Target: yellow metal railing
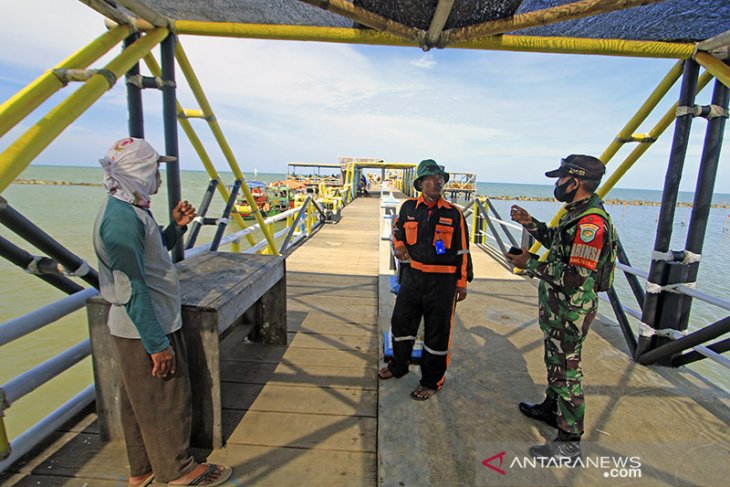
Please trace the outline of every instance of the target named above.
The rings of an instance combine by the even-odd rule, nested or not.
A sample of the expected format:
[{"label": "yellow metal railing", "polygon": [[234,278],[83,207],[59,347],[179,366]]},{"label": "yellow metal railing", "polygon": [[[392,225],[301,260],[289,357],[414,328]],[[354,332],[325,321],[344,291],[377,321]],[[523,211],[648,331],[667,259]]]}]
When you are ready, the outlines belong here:
[{"label": "yellow metal railing", "polygon": [[[648,149],[651,144],[641,144],[635,148],[598,189],[597,194],[603,199],[619,180]],[[649,131],[647,135],[655,140],[668,128],[676,118],[676,112],[679,102],[675,102],[667,111],[655,126]],[[703,90],[713,78],[709,72],[705,72],[698,78],[697,93]]]},{"label": "yellow metal railing", "polygon": [[472,232],[470,236],[470,242],[473,244],[477,243],[477,239],[476,235],[480,229],[478,225],[479,225],[478,210],[477,200],[480,200],[479,196],[475,197],[472,214]]},{"label": "yellow metal railing", "polygon": [[4,417],[3,408],[0,404],[0,461],[4,460],[10,455],[11,451],[11,447],[8,438],[4,421]]},{"label": "yellow metal railing", "polygon": [[[603,163],[607,164],[616,153],[622,144],[631,140],[630,134],[644,121],[665,95],[681,74],[683,62],[675,64],[665,77],[643,105],[626,125],[615,139],[609,145],[600,158]],[[620,179],[650,147],[652,143],[640,143],[626,158],[598,189],[597,194],[603,199]],[[678,102],[675,102],[654,127],[648,133],[637,139],[642,139],[653,142],[668,128],[675,119]],[[697,93],[705,88],[712,78],[710,72],[705,72],[698,80]],[[554,228],[565,213],[565,205],[564,204],[547,225]],[[542,246],[539,242],[535,242],[529,251],[535,254]],[[542,254],[541,260],[545,259],[548,254]]]},{"label": "yellow metal railing", "polygon": [[128,70],[154,47],[167,37],[169,31],[160,28],[151,31],[132,44],[78,89],[21,136],[0,154],[0,193],[30,164],[30,162],[68,126],[90,107],[98,99],[112,87],[116,79],[123,76]]},{"label": "yellow metal railing", "polygon": [[215,115],[184,51],[181,44],[177,42],[175,48],[175,56],[179,66],[185,77],[203,113],[203,117],[207,122],[227,161],[235,177],[242,181],[241,189],[252,210],[255,218],[268,243],[269,250],[274,256],[279,254],[272,234],[264,223],[264,219],[246,182],[245,178],[231,149],[216,119]]},{"label": "yellow metal railing", "polygon": [[[189,120],[185,117],[179,116],[186,111],[177,100],[177,104],[178,122],[191,143],[206,171],[211,179],[216,179],[221,183],[216,186],[217,190],[225,202],[229,200],[230,194],[225,184],[222,184],[222,180],[214,166],[207,152]],[[153,76],[157,77],[161,76],[161,68],[152,54],[148,54],[144,59],[147,66]],[[246,228],[247,226],[239,213],[234,211],[233,216],[237,224],[242,228]],[[246,237],[251,246],[257,244],[254,238],[250,233]]]},{"label": "yellow metal railing", "polygon": [[[695,44],[652,41],[640,41],[613,39],[602,39],[505,35],[497,35],[488,37],[450,44],[449,48],[494,50],[526,52],[561,53],[686,59],[691,57],[695,48]],[[396,46],[418,46],[418,41],[410,41],[394,35],[369,29],[362,29],[292,25],[246,24],[239,23],[178,20],[174,23],[177,34],[243,38],[314,41],[341,43]]]},{"label": "yellow metal railing", "polygon": [[58,69],[85,69],[93,62],[97,60],[131,33],[128,26],[118,26],[103,34],[83,48],[43,74],[20,91],[0,105],[0,138],[48,98],[65,86],[64,82],[53,72]]},{"label": "yellow metal railing", "polygon": [[730,87],[730,67],[722,61],[707,53],[701,52],[697,52],[694,57],[694,60],[699,64],[703,66],[706,70],[720,81],[726,86]]}]

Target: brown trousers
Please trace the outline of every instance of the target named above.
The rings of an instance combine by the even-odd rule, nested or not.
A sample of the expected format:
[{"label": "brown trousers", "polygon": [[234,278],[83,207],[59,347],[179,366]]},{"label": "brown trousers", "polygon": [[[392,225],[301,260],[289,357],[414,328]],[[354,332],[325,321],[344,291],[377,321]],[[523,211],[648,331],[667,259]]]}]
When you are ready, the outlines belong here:
[{"label": "brown trousers", "polygon": [[158,482],[168,482],[187,474],[195,468],[195,461],[188,451],[190,439],[192,414],[191,391],[185,345],[181,329],[167,336],[176,354],[176,373],[164,378],[151,376],[152,362],[139,339],[113,338],[115,357],[120,367],[122,378],[122,385],[120,393],[122,423],[125,436],[131,476],[138,476],[153,471]]}]

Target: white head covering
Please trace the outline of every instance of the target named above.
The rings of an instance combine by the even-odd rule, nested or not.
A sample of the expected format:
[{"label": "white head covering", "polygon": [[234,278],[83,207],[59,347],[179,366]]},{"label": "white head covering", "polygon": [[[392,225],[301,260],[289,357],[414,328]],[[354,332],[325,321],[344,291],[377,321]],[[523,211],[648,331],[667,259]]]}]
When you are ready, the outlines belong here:
[{"label": "white head covering", "polygon": [[116,198],[140,207],[146,208],[150,207],[150,195],[155,193],[158,188],[157,172],[158,168],[158,162],[172,162],[177,158],[169,156],[160,156],[148,142],[142,139],[128,137],[120,140],[113,144],[104,158],[99,160],[104,172],[104,187],[109,194]]}]

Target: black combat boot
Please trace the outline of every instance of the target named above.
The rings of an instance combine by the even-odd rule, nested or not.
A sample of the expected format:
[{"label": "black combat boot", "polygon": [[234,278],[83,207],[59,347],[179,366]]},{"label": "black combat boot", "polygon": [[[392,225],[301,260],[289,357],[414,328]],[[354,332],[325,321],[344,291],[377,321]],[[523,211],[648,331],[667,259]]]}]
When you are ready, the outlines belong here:
[{"label": "black combat boot", "polygon": [[542,403],[536,404],[532,404],[524,402],[519,402],[519,409],[523,414],[532,419],[542,421],[553,427],[557,427],[556,415],[557,407],[557,402],[555,398],[550,397],[546,397]]},{"label": "black combat boot", "polygon": [[563,462],[570,466],[574,466],[576,462],[581,456],[581,452],[580,443],[581,435],[568,433],[558,429],[557,437],[553,440],[543,445],[537,445],[529,448],[529,453],[532,457],[539,458],[554,458],[561,462]]}]

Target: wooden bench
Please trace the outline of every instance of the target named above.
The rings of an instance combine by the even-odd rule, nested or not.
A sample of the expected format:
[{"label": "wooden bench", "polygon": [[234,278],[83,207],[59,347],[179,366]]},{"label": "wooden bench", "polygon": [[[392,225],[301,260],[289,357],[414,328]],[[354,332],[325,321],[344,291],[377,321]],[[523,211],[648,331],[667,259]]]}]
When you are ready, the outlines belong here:
[{"label": "wooden bench", "polygon": [[[181,289],[183,330],[188,349],[188,358],[193,402],[192,445],[207,448],[223,447],[220,367],[220,342],[235,326],[250,326],[252,339],[271,344],[285,345],[287,340],[285,259],[281,257],[252,254],[206,252],[176,264]],[[107,323],[110,304],[97,296],[86,301],[92,349],[92,359],[95,381],[97,410],[101,437],[105,440],[124,439],[120,418],[119,389],[121,379],[116,362],[113,358],[112,344]]]}]

